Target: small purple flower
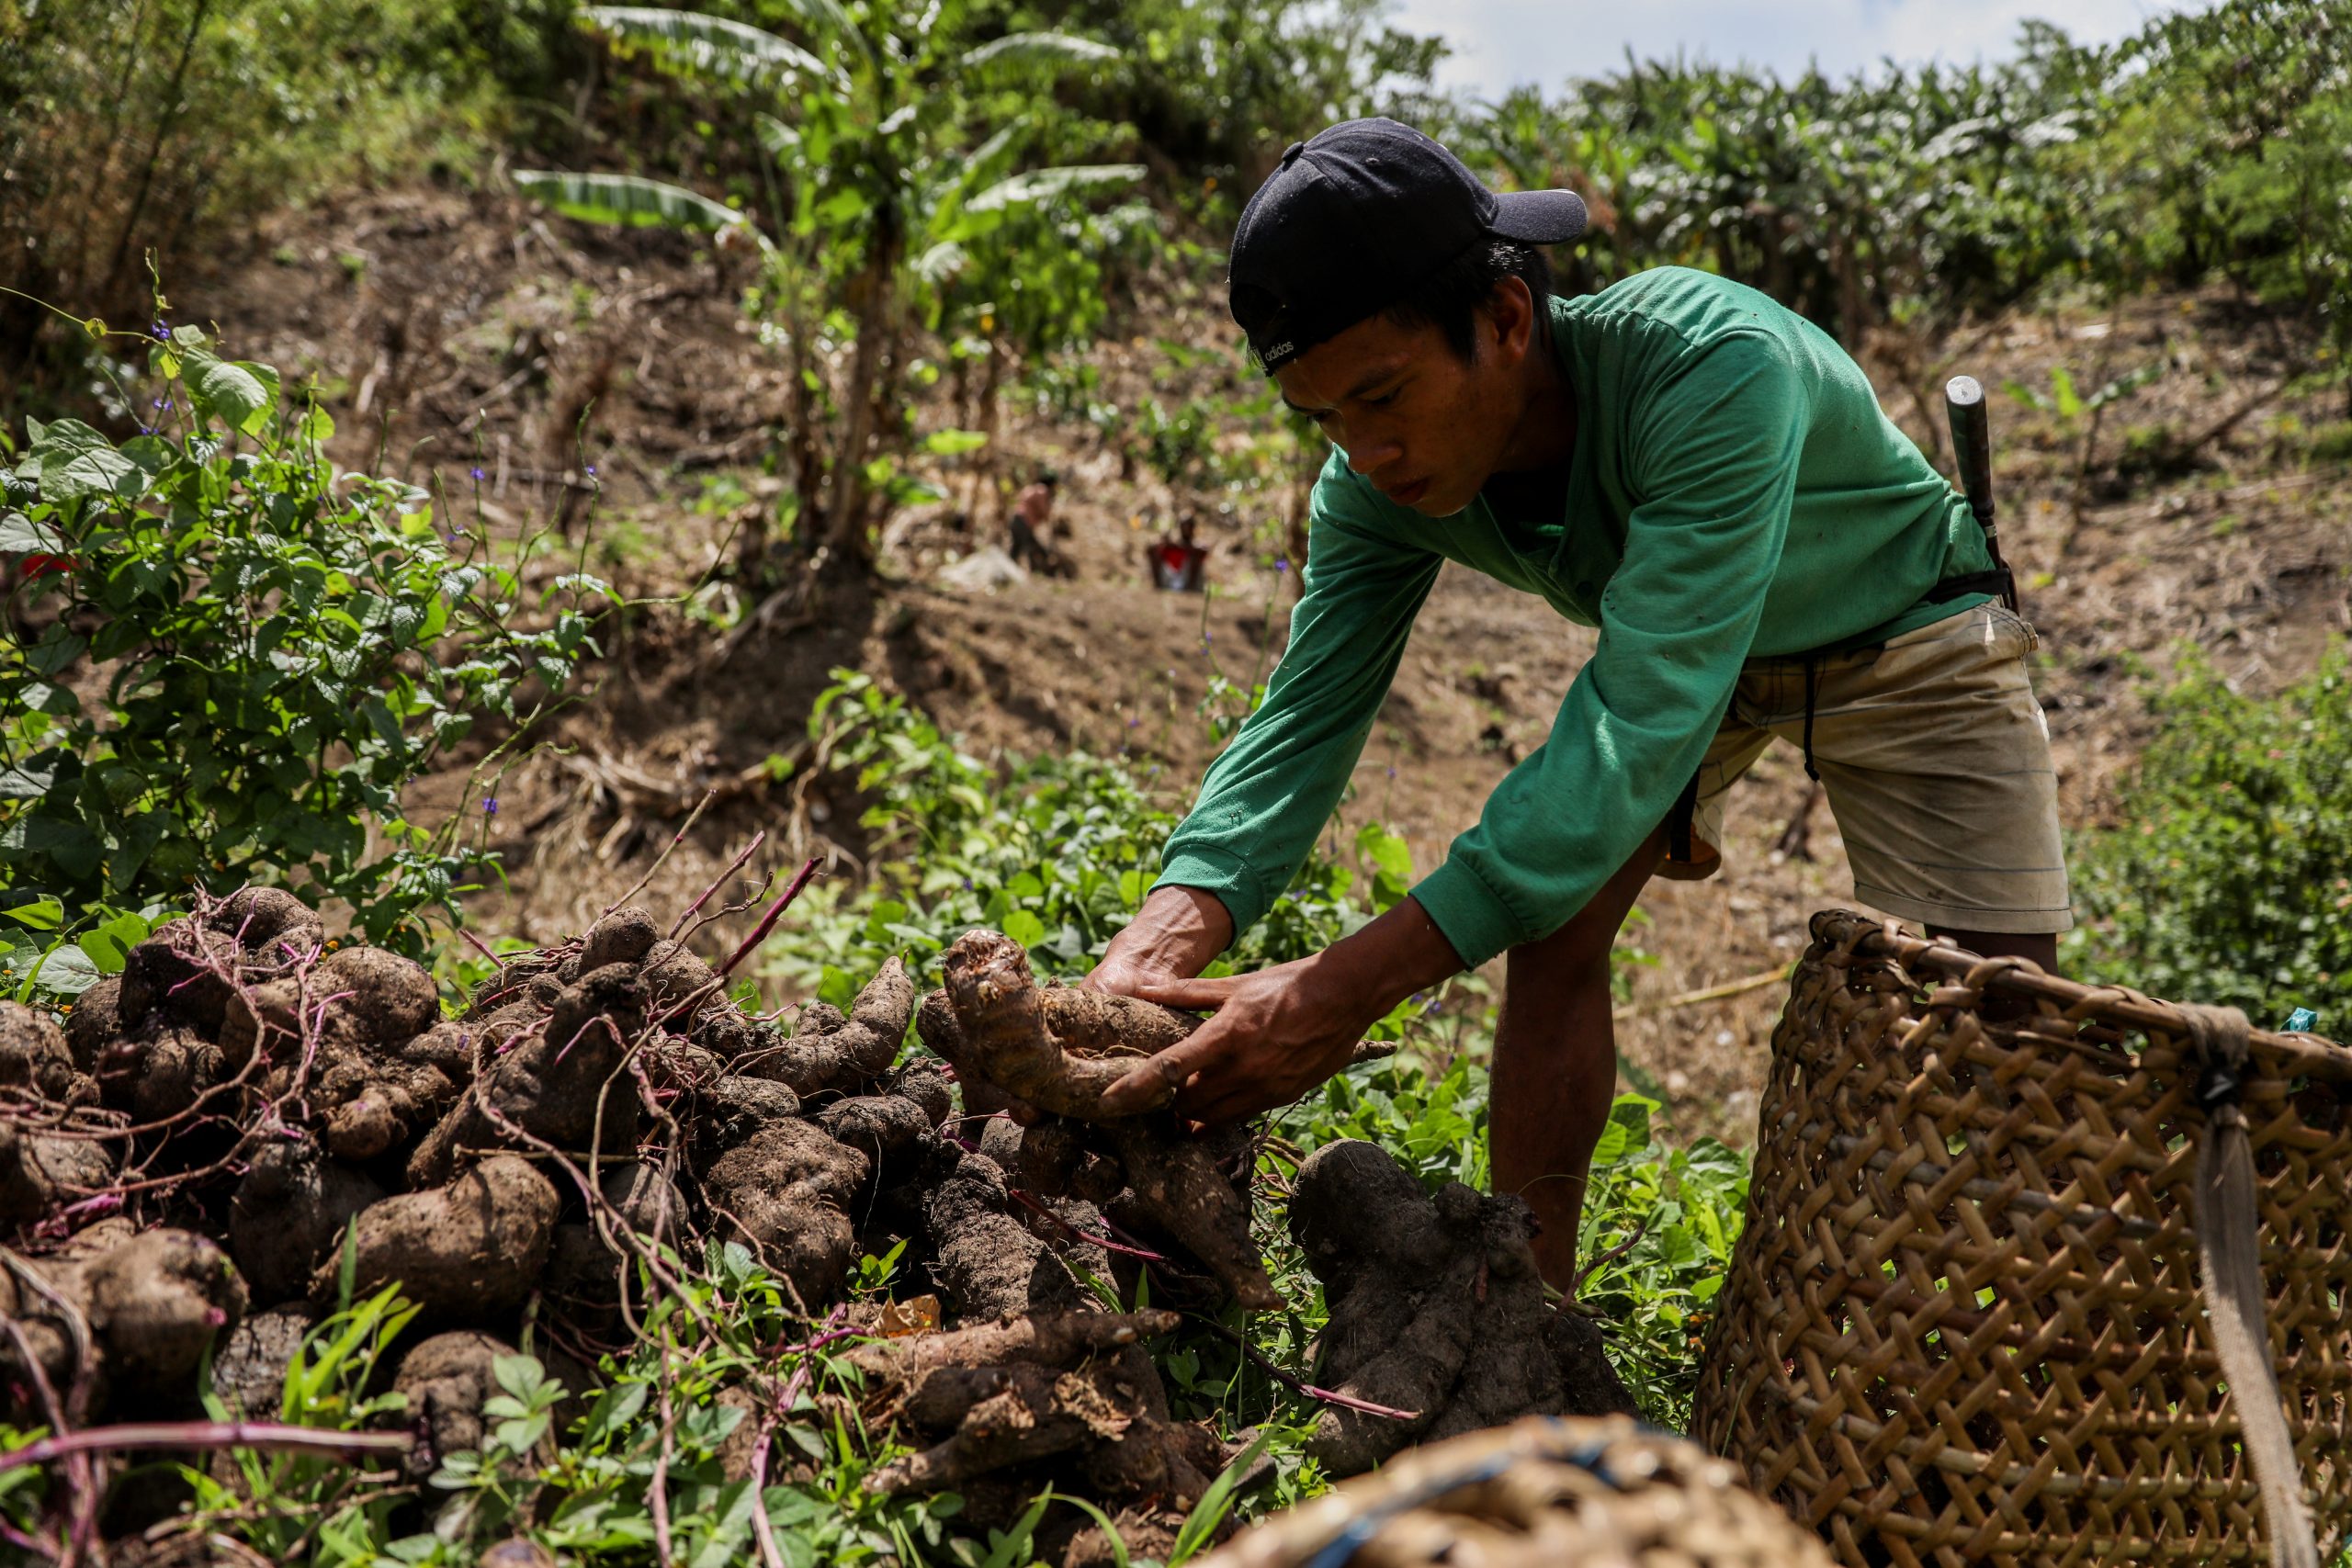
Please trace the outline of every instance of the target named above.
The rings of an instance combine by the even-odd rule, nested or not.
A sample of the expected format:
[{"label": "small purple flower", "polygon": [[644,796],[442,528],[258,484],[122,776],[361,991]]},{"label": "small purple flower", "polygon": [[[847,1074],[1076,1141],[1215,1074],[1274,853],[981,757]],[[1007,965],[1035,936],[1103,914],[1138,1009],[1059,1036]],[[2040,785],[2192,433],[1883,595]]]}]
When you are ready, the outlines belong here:
[{"label": "small purple flower", "polygon": [[493,817],[499,812],[499,800],[494,796],[489,796],[484,798],[482,805],[485,815]]},{"label": "small purple flower", "polygon": [[1396,768],[1392,765],[1386,769],[1386,777],[1393,780],[1396,776]]},{"label": "small purple flower", "polygon": [[1289,563],[1286,558],[1277,558],[1273,563],[1273,570],[1279,574],[1287,572],[1289,569]]},{"label": "small purple flower", "polygon": [[166,321],[159,317],[152,324],[149,330],[152,335],[159,342],[168,343],[171,338],[171,329]]},{"label": "small purple flower", "polygon": [[158,410],[166,410],[172,407],[172,400],[167,397],[160,397],[153,400],[152,406]]},{"label": "small purple flower", "polygon": [[585,473],[587,477],[592,479],[596,476],[597,470],[594,464],[585,466]]},{"label": "small purple flower", "polygon": [[452,529],[447,536],[447,542],[453,548],[461,547],[464,540],[464,535],[462,530]]},{"label": "small purple flower", "polygon": [[473,466],[469,470],[470,479],[478,483],[485,478],[484,469],[479,466]]},{"label": "small purple flower", "polygon": [[142,423],[139,428],[141,434],[153,434],[155,427]]},{"label": "small purple flower", "polygon": [[1131,728],[1138,727],[1140,722],[1139,716],[1130,716],[1127,720],[1127,727]]}]

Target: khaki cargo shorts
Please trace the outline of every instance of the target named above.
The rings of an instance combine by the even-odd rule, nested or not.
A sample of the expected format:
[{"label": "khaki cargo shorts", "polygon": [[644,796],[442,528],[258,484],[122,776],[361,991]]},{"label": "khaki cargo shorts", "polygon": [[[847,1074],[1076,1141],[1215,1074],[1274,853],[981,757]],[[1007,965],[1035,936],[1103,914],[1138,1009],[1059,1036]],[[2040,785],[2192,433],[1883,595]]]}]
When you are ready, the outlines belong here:
[{"label": "khaki cargo shorts", "polygon": [[[1888,914],[1946,929],[2008,934],[2055,933],[2073,925],[2046,720],[2032,693],[2025,660],[2039,640],[2030,624],[1997,603],[1987,603],[1892,639],[1882,648],[1815,658],[1810,750],[1847,850],[1857,899]],[[1710,876],[1720,867],[1726,795],[1776,738],[1806,746],[1806,659],[1754,659],[1745,666],[1730,709],[1698,773],[1688,861],[1669,860],[1657,874],[1684,881]]]}]

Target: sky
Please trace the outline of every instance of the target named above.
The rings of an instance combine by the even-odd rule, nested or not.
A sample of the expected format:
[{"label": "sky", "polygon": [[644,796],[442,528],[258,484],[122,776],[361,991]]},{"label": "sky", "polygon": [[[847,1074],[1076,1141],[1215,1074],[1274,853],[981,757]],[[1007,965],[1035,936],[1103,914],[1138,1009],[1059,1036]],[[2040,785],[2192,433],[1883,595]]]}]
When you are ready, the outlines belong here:
[{"label": "sky", "polygon": [[1996,61],[2011,54],[2018,23],[2032,17],[2054,20],[2078,41],[2107,43],[2131,34],[2154,16],[2206,6],[2206,0],[1400,0],[1391,22],[1404,30],[1446,37],[1454,53],[1440,69],[1439,84],[1490,98],[1522,82],[1555,92],[1569,76],[1604,74],[1620,66],[1628,46],[1644,58],[1671,57],[1679,49],[1692,58],[1764,65],[1788,77],[1813,61],[1833,75],[1873,67],[1889,56],[1907,65],[1936,58],[1952,64]]}]

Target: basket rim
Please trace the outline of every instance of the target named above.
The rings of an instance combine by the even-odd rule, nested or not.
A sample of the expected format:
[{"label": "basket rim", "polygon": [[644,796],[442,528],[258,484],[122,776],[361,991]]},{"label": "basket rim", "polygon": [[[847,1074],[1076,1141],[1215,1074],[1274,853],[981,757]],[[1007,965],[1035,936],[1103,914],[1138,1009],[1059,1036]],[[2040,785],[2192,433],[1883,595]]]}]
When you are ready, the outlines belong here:
[{"label": "basket rim", "polygon": [[[1927,1010],[1975,1006],[1988,988],[2050,1005],[2066,1022],[2103,1021],[2138,1031],[2186,1037],[2190,1024],[2177,1005],[2120,986],[2091,986],[2048,973],[2030,961],[2018,957],[1984,958],[1944,938],[1931,940],[1910,934],[1894,919],[1875,919],[1847,908],[1819,909],[1809,921],[1813,938],[1864,956],[1890,959],[1907,970],[1925,968],[1939,973],[1950,983],[1928,1000]],[[2352,1082],[2352,1047],[2320,1034],[2253,1029],[2248,1038],[2291,1072],[2339,1082]]]}]

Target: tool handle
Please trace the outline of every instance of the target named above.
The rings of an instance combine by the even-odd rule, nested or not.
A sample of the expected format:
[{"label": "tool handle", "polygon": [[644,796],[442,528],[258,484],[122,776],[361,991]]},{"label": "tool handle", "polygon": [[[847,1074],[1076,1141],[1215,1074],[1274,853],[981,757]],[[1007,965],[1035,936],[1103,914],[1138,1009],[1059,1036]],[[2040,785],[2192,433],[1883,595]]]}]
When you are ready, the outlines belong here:
[{"label": "tool handle", "polygon": [[1989,449],[1989,423],[1984,389],[1975,378],[1963,375],[1951,378],[1945,387],[1949,418],[1962,487],[1972,510],[1984,531],[1996,564],[2000,563]]}]

